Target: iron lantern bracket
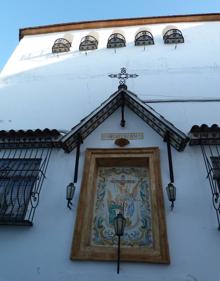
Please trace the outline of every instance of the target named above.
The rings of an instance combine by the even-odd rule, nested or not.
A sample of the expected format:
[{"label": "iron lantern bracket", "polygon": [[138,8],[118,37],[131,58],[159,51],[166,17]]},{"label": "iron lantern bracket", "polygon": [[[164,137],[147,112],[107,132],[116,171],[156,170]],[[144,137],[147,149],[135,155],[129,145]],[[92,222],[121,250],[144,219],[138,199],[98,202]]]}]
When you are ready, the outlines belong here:
[{"label": "iron lantern bracket", "polygon": [[173,168],[172,153],[170,141],[170,133],[171,132],[167,131],[164,137],[164,141],[167,143],[167,147],[168,161],[169,166],[170,182],[173,183],[174,183],[174,175]]}]

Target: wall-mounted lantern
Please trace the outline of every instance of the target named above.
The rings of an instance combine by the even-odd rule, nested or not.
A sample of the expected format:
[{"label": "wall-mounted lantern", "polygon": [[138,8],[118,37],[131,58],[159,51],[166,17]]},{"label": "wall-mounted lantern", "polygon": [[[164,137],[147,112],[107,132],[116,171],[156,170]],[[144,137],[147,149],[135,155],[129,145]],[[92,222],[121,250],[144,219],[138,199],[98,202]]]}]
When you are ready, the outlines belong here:
[{"label": "wall-mounted lantern", "polygon": [[176,188],[171,181],[167,186],[166,189],[168,198],[171,203],[171,210],[173,210],[174,206],[174,202],[176,199]]},{"label": "wall-mounted lantern", "polygon": [[73,184],[72,182],[68,184],[66,188],[66,194],[67,206],[71,211],[72,201],[75,191],[75,187],[74,182]]},{"label": "wall-mounted lantern", "polygon": [[117,255],[118,253],[117,258],[117,272],[119,275],[120,267],[120,237],[123,236],[124,232],[125,225],[126,223],[126,219],[124,217],[121,213],[118,213],[116,217],[114,219],[114,225],[115,235],[119,236],[118,237],[118,248]]}]

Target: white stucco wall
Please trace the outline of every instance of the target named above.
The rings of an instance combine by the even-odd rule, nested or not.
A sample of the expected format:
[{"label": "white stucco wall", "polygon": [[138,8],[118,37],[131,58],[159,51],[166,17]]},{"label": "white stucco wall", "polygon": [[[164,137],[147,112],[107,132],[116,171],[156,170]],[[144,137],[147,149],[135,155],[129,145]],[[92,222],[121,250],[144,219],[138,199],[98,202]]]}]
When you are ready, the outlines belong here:
[{"label": "white stucco wall", "polygon": [[[115,28],[101,29],[96,30],[99,40],[98,49],[87,53],[78,51],[80,39],[94,30],[76,31],[70,32],[73,36],[72,48],[70,53],[57,55],[51,53],[51,48],[56,38],[63,37],[65,33],[55,33],[31,36],[25,36],[20,42],[0,75],[0,93],[1,99],[0,122],[2,129],[11,129],[47,128],[69,129],[77,123],[88,114],[117,89],[118,81],[107,76],[111,73],[118,73],[121,67],[126,67],[129,73],[137,73],[139,78],[127,80],[128,89],[137,94],[142,99],[198,98],[219,97],[219,86],[220,60],[219,56],[220,42],[217,36],[220,26],[220,22],[201,22],[199,23],[180,23],[175,25],[183,32],[185,43],[177,45],[164,45],[162,37],[162,30],[170,24],[151,25],[150,28],[155,40],[155,45],[144,47],[134,47],[134,37],[140,26],[120,28],[124,33],[127,43],[127,47],[115,50],[106,48],[108,38]],[[176,122],[179,127],[188,132],[198,113],[203,111],[208,106],[214,115],[210,114],[204,119],[202,114],[195,122],[217,122],[215,112],[216,104],[209,104],[198,104],[192,106],[188,104],[171,106],[181,108],[178,112],[179,117],[175,117],[175,110],[170,111],[170,104],[156,105],[162,115]],[[192,120],[181,122],[188,116],[192,116]],[[68,111],[68,117],[64,116]]]},{"label": "white stucco wall", "polygon": [[[79,179],[72,212],[67,209],[65,199],[65,188],[72,178],[75,160],[75,152],[66,155],[62,150],[53,151],[42,190],[39,204],[32,228],[0,226],[0,281],[51,281],[124,280],[177,281],[219,281],[218,269],[220,246],[215,213],[211,201],[211,195],[201,154],[198,147],[188,147],[180,153],[173,150],[174,173],[177,190],[177,199],[174,210],[170,212],[169,203],[165,194],[165,209],[171,261],[171,265],[154,265],[138,263],[122,263],[120,274],[116,275],[116,264],[112,262],[74,262],[69,259],[73,231],[81,180],[85,149],[89,147],[115,147],[112,141],[101,141],[101,133],[110,132],[144,132],[144,139],[131,141],[129,147],[142,147],[159,146],[161,153],[161,167],[163,187],[169,182],[169,174],[166,145],[159,136],[138,117],[126,108],[125,114],[126,128],[120,128],[120,109],[114,113],[85,140],[81,148]],[[54,128],[68,130],[93,110],[117,89],[118,81],[107,76],[111,73],[118,73],[124,65],[130,73],[137,73],[140,77],[127,81],[128,89],[137,94],[141,99],[218,97],[220,64],[219,50],[220,41],[217,36],[220,26],[219,22],[181,23],[176,25],[183,33],[186,43],[176,46],[163,44],[162,31],[166,25],[150,25],[156,45],[147,47],[134,47],[133,41],[135,33],[141,27],[122,28],[127,41],[127,47],[116,51],[106,48],[107,39],[113,29],[99,29],[99,49],[86,54],[78,52],[79,39],[91,31],[73,31],[73,46],[69,54],[55,55],[50,52],[55,39],[62,37],[64,33],[24,37],[1,73],[0,94],[0,129],[18,129]],[[163,103],[150,105],[187,134],[193,124],[205,124],[220,123],[219,110],[219,103]]]},{"label": "white stucco wall", "polygon": [[171,261],[171,265],[153,265],[142,263],[121,263],[120,275],[116,275],[116,262],[81,262],[69,260],[77,204],[80,188],[85,149],[95,147],[111,148],[116,147],[112,141],[101,141],[101,133],[109,132],[111,127],[111,132],[144,132],[144,140],[132,140],[129,147],[144,147],[159,146],[161,154],[161,167],[163,187],[169,182],[169,175],[166,146],[159,136],[140,119],[127,109],[125,113],[128,128],[120,129],[120,110],[118,110],[88,137],[81,148],[79,176],[76,193],[74,198],[72,211],[67,209],[65,199],[65,186],[72,180],[75,157],[74,153],[68,154],[55,150],[52,155],[40,197],[40,202],[34,220],[34,226],[30,228],[1,226],[0,231],[0,280],[12,281],[37,280],[45,281],[50,280],[58,281],[75,280],[85,281],[93,279],[100,280],[143,280],[148,279],[154,281],[161,280],[168,281],[192,281],[196,280],[203,281],[210,280],[219,281],[218,268],[218,260],[220,248],[219,239],[219,233],[216,228],[215,214],[212,206],[208,182],[206,178],[202,160],[196,148],[187,148],[185,152],[179,153],[173,150],[173,155],[175,178],[175,184],[177,188],[177,199],[174,210],[170,211],[170,205],[164,193],[166,219]]}]

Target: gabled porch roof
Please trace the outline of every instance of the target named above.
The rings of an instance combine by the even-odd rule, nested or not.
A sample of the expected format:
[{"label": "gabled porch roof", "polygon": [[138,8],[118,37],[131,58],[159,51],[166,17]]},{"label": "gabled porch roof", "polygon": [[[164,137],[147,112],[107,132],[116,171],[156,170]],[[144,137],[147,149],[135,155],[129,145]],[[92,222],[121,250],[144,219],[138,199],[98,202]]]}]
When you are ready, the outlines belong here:
[{"label": "gabled porch roof", "polygon": [[62,137],[61,141],[63,144],[63,148],[68,152],[72,151],[76,147],[78,143],[84,139],[98,127],[107,118],[121,106],[125,105],[138,115],[142,120],[154,130],[164,139],[169,134],[170,143],[175,149],[179,151],[183,151],[189,139],[185,134],[162,116],[151,107],[143,102],[133,93],[127,89],[126,85],[121,85],[123,86],[119,86],[118,90],[114,93],[104,102],[87,116],[83,119],[74,127],[73,127],[69,133]]}]

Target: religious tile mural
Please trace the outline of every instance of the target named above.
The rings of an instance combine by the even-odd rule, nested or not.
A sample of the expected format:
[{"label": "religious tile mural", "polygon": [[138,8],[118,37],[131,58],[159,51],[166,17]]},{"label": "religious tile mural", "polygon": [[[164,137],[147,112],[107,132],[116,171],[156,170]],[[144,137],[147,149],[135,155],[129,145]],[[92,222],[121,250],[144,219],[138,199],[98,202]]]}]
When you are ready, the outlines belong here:
[{"label": "religious tile mural", "polygon": [[121,243],[122,246],[131,247],[152,247],[153,243],[152,230],[151,205],[151,197],[149,185],[149,169],[146,167],[128,167],[100,167],[98,170],[97,185],[97,189],[93,214],[91,244],[95,246],[102,246],[117,245],[117,238],[114,234],[113,220],[118,213],[122,213],[126,219],[126,223],[125,232],[122,238]]},{"label": "religious tile mural", "polygon": [[106,149],[87,149],[85,156],[83,177],[81,187],[72,245],[71,256],[71,260],[99,260],[112,261],[117,259],[117,252],[118,238],[115,232],[113,222],[118,213],[122,213],[126,220],[124,233],[121,237],[121,250],[120,259],[126,261],[135,261],[155,263],[163,263],[170,264],[163,201],[163,195],[161,183],[159,150],[156,146],[151,148],[128,148]]}]

